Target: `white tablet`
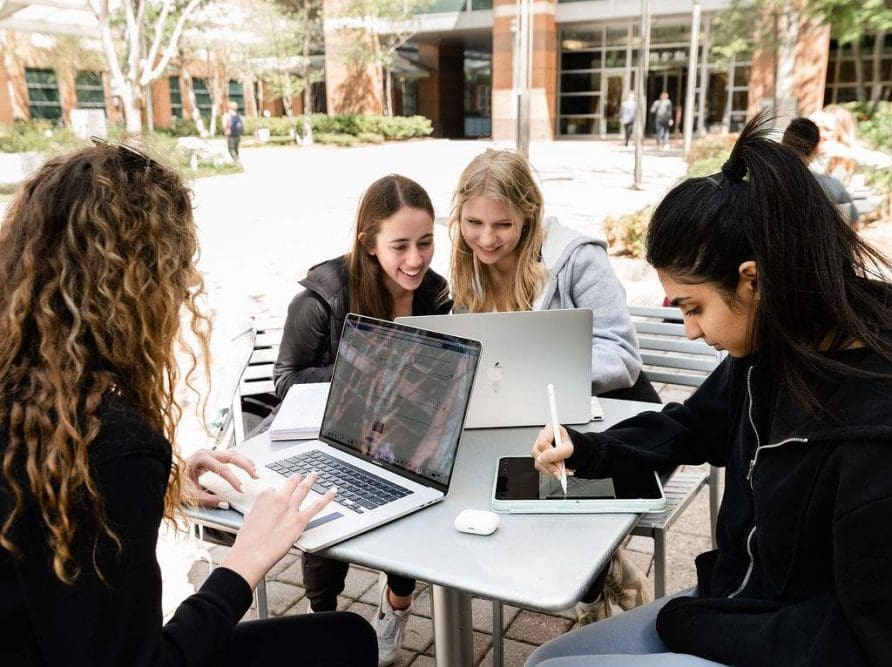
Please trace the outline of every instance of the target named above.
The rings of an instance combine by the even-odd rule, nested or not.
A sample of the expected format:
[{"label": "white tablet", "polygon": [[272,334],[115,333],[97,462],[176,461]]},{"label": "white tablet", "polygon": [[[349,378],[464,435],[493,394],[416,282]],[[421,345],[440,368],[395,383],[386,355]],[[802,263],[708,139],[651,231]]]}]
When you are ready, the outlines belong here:
[{"label": "white tablet", "polygon": [[641,513],[664,510],[666,502],[657,473],[646,471],[600,479],[584,479],[569,475],[567,493],[564,495],[559,479],[541,474],[535,469],[532,456],[518,457],[504,457],[499,459],[494,480],[491,507],[495,512],[540,514],[549,513]]}]

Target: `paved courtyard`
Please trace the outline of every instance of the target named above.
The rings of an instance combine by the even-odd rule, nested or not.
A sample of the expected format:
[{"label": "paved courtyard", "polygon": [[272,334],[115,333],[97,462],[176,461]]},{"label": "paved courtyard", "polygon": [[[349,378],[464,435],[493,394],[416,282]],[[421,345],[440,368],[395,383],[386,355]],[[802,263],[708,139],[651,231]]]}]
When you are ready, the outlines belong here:
[{"label": "paved courtyard", "polygon": [[[298,287],[297,282],[312,264],[344,252],[348,247],[358,198],[366,186],[380,176],[395,172],[415,178],[430,192],[437,213],[435,269],[446,275],[450,245],[445,225],[452,192],[461,170],[473,156],[493,145],[489,142],[429,140],[345,150],[317,147],[310,149],[265,148],[243,150],[245,173],[199,180],[194,184],[196,213],[202,236],[202,265],[218,332],[213,345],[218,358],[214,374],[223,373],[227,330],[245,317],[280,318]],[[530,155],[545,194],[547,212],[577,230],[600,237],[603,217],[633,211],[656,201],[684,172],[684,165],[677,152],[645,154],[643,191],[631,191],[633,152],[613,142],[557,142],[532,145]],[[165,609],[168,613],[208,575],[207,557],[218,563],[225,551],[168,535],[158,547],[165,579]],[[709,547],[708,498],[704,491],[668,535],[668,591],[673,592],[694,584],[693,556]],[[575,621],[571,610],[556,615],[509,608],[504,611],[505,665],[520,665],[536,646],[570,629]],[[421,667],[434,664],[433,654],[430,586],[419,583],[404,646],[396,665]],[[291,554],[272,570],[268,585],[270,611],[274,615],[304,613],[307,609],[298,554]],[[339,606],[371,618],[378,602],[378,573],[363,568],[352,567]],[[659,286],[640,261],[613,260],[631,301],[659,299]],[[488,600],[473,600],[475,659],[479,665],[492,665],[492,608]],[[628,545],[630,557],[652,578],[653,546],[651,540],[635,537]],[[185,453],[202,444],[201,432],[193,419],[183,426],[179,443]],[[672,387],[658,387],[664,400],[682,399],[687,393]],[[253,607],[247,618],[257,617]]]}]

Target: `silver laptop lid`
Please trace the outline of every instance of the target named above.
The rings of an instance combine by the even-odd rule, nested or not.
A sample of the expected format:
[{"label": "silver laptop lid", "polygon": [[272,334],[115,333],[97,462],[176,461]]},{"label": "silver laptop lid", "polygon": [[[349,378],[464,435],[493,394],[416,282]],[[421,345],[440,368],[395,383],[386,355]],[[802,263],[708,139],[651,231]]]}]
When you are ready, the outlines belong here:
[{"label": "silver laptop lid", "polygon": [[588,423],[591,419],[592,337],[592,312],[589,308],[443,315],[397,318],[398,322],[436,331],[480,340],[483,346],[476,381],[464,428],[485,428],[542,425],[549,419],[545,389],[547,384],[554,384],[560,421],[566,424]]},{"label": "silver laptop lid", "polygon": [[320,433],[320,440],[423,484],[446,492],[450,481],[480,354],[480,342],[350,313],[345,320]]}]

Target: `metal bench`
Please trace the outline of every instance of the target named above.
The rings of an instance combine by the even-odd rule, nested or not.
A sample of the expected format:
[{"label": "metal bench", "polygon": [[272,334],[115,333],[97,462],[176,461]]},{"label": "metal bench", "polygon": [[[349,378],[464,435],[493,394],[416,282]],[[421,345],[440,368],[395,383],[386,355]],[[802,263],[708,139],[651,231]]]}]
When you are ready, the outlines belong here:
[{"label": "metal bench", "polygon": [[[721,362],[721,356],[702,340],[694,341],[686,339],[678,308],[629,306],[639,340],[639,346],[646,373],[653,382],[693,387],[699,387],[708,375]],[[711,536],[715,545],[715,526],[720,497],[720,471],[711,465],[709,473],[699,470],[676,470],[663,482],[668,507],[663,511],[643,514],[631,534],[650,537],[654,540],[654,590],[656,599],[666,594],[666,559],[665,538],[667,532],[705,484],[709,484]]]}]

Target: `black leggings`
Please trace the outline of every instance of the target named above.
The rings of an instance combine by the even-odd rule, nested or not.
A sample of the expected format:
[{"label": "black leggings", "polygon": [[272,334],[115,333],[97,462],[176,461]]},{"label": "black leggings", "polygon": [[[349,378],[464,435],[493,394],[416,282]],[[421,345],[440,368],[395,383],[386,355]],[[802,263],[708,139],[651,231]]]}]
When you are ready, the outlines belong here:
[{"label": "black leggings", "polygon": [[229,645],[220,651],[214,663],[226,666],[239,667],[282,665],[297,665],[301,667],[377,667],[377,639],[373,629],[365,619],[351,612],[332,612],[319,614],[306,614],[243,622],[236,625]]},{"label": "black leggings", "polygon": [[[349,563],[314,554],[303,553],[302,558],[303,581],[313,612],[334,611],[337,607],[337,597],[344,589]],[[395,595],[402,597],[411,595],[415,588],[415,580],[387,572],[388,585]]]}]

